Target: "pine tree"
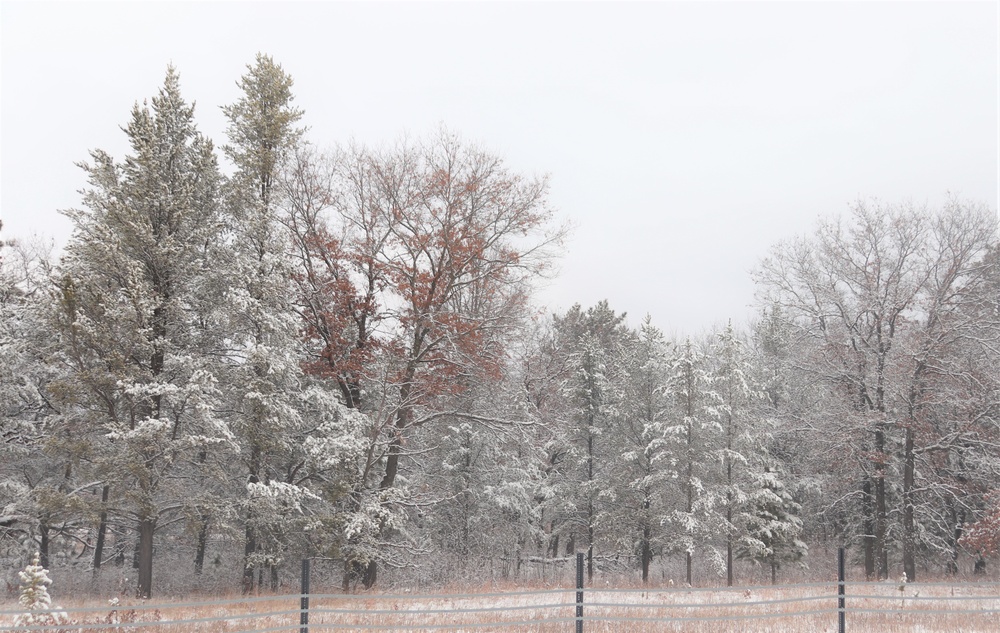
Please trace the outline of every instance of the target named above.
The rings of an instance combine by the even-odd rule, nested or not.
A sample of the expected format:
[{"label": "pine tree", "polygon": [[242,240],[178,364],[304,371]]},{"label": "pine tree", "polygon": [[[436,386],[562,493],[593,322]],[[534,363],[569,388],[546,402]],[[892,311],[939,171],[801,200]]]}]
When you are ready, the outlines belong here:
[{"label": "pine tree", "polygon": [[801,519],[798,515],[801,509],[787,490],[781,478],[781,473],[772,463],[763,467],[762,471],[754,474],[747,501],[741,511],[745,533],[736,541],[736,553],[739,558],[750,559],[770,566],[772,584],[776,584],[776,573],[783,563],[799,561],[806,556],[808,549],[800,537],[803,528]]},{"label": "pine tree", "polygon": [[48,571],[40,563],[40,555],[36,552],[33,557],[31,563],[18,573],[21,584],[19,602],[26,612],[15,617],[13,623],[15,627],[39,627],[64,625],[69,622],[65,612],[59,611],[60,607],[53,607],[48,589],[52,582],[48,575]]},{"label": "pine tree", "polygon": [[615,496],[613,511],[620,515],[621,534],[639,560],[643,583],[648,582],[651,562],[655,554],[661,552],[666,543],[662,526],[670,507],[669,492],[678,473],[676,445],[666,436],[670,409],[668,345],[661,332],[653,326],[648,315],[640,327],[637,340],[627,362],[626,395],[615,424],[614,434],[621,438],[621,461],[614,470],[614,484],[618,490]]},{"label": "pine tree", "polygon": [[[299,318],[291,302],[295,294],[288,236],[279,220],[281,202],[278,181],[287,155],[291,152],[304,131],[294,126],[303,114],[292,106],[292,78],[269,57],[261,54],[238,83],[244,94],[232,105],[222,108],[229,122],[229,143],[223,149],[237,170],[225,188],[230,261],[223,269],[228,282],[225,294],[225,319],[231,350],[225,385],[231,411],[230,426],[240,447],[240,457],[244,467],[239,479],[247,497],[242,505],[245,528],[243,591],[253,591],[256,571],[268,566],[272,588],[277,585],[277,567],[288,537],[288,515],[281,508],[294,506],[306,490],[301,485],[302,470],[296,478],[294,463],[302,461],[303,393],[308,386],[301,369],[302,348],[299,336]],[[275,500],[290,494],[287,505]]]},{"label": "pine tree", "polygon": [[673,510],[665,520],[671,531],[676,548],[685,554],[686,583],[691,584],[693,580],[693,554],[700,549],[709,557],[709,562],[716,571],[722,573],[725,569],[725,560],[711,544],[712,537],[724,529],[724,517],[719,516],[717,508],[724,505],[718,497],[716,484],[720,477],[716,467],[717,460],[705,459],[719,450],[722,428],[711,408],[720,400],[712,390],[712,381],[705,354],[695,342],[688,337],[684,343],[675,345],[668,381],[668,388],[674,400],[670,422],[663,427],[664,440],[676,444],[678,468],[677,483],[682,501],[680,507]]},{"label": "pine tree", "polygon": [[722,527],[726,537],[726,563],[727,585],[732,586],[734,582],[733,547],[741,527],[734,519],[746,496],[744,488],[748,475],[748,468],[754,456],[763,450],[763,425],[754,421],[754,410],[760,395],[750,381],[754,370],[748,349],[733,327],[731,321],[716,337],[711,350],[714,366],[711,378],[712,392],[716,400],[710,406],[709,413],[719,424],[723,437],[720,446],[716,452],[724,470],[722,480],[714,488],[724,508],[725,520]]},{"label": "pine tree", "polygon": [[83,164],[92,187],[84,192],[84,210],[68,211],[75,227],[61,269],[60,292],[52,321],[60,334],[51,360],[64,369],[53,390],[63,405],[60,423],[68,438],[87,439],[96,477],[117,489],[119,504],[137,522],[138,593],[145,598],[151,595],[154,533],[162,512],[183,512],[192,496],[188,485],[205,466],[199,455],[225,445],[232,434],[218,415],[217,374],[223,335],[218,326],[219,289],[210,284],[212,263],[220,258],[219,177],[212,143],[196,132],[192,108],[181,98],[178,74],[169,67],[162,89],[148,104],[134,106],[126,131],[132,150],[121,164],[102,151],[92,151],[93,164]]}]

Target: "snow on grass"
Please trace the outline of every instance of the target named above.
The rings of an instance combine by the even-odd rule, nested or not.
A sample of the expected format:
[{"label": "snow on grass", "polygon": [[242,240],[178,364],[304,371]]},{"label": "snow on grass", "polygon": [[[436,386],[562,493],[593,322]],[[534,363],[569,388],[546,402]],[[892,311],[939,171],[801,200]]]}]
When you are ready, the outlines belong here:
[{"label": "snow on grass", "polygon": [[[688,589],[683,588],[586,590],[584,610],[585,632],[610,632],[781,633],[806,630],[831,633],[838,630],[836,583],[779,587]],[[310,596],[310,631],[491,631],[551,633],[574,631],[575,590],[512,588],[504,591],[464,588],[452,593],[414,595],[367,593],[354,595],[332,594]],[[865,633],[905,632],[922,633],[995,633],[1000,630],[1000,586],[993,584],[905,584],[902,591],[896,583],[850,583],[847,587],[846,631]],[[79,630],[107,630],[135,633],[230,633],[271,630],[299,630],[299,596],[244,598],[201,602],[157,601],[156,605],[125,601],[114,607],[85,599],[62,608]],[[16,604],[0,608],[0,631],[11,631]]]}]

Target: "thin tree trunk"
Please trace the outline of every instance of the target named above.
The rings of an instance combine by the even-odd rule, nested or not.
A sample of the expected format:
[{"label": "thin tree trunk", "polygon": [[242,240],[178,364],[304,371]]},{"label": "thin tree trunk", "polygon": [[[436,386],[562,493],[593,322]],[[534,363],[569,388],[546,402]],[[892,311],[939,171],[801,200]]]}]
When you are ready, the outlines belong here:
[{"label": "thin tree trunk", "polygon": [[732,587],[734,582],[733,559],[733,548],[732,537],[728,535],[727,540],[727,586]]},{"label": "thin tree trunk", "polygon": [[[594,496],[591,485],[587,487],[592,489],[586,493],[590,496],[587,500],[587,584],[594,584]],[[592,431],[590,431],[587,440],[587,483],[590,484],[594,482],[594,436]]]},{"label": "thin tree trunk", "polygon": [[[406,376],[406,380],[400,389],[400,400],[402,404],[396,415],[394,434],[388,448],[384,475],[379,486],[379,490],[386,490],[393,487],[398,471],[399,459],[402,452],[402,438],[404,430],[409,426],[411,412],[407,401],[412,388],[412,382],[416,369],[408,368]],[[378,561],[372,560],[367,565],[363,575],[362,582],[366,589],[370,589],[377,582]]]},{"label": "thin tree trunk", "polygon": [[648,583],[649,568],[652,557],[651,544],[650,545],[651,535],[651,528],[649,518],[650,499],[647,494],[643,502],[644,512],[641,553],[642,580],[644,584]]},{"label": "thin tree trunk", "polygon": [[196,575],[201,575],[203,570],[204,561],[207,545],[207,539],[210,520],[210,515],[203,510],[200,515],[201,522],[198,534],[196,555],[194,563]]},{"label": "thin tree trunk", "polygon": [[[727,490],[727,505],[726,510],[727,524],[726,528],[727,558],[726,564],[727,568],[727,586],[732,587],[734,582],[732,518],[733,496],[732,490],[733,480],[731,455],[733,442],[733,423],[731,415],[727,415],[727,453],[725,458],[726,466]],[[728,398],[733,401],[732,393]]]},{"label": "thin tree trunk", "polygon": [[588,585],[592,585],[594,572],[593,557],[594,548],[593,545],[593,533],[594,531],[592,526],[588,526],[589,544],[587,554],[587,563]]},{"label": "thin tree trunk", "polygon": [[254,572],[255,566],[252,558],[257,548],[257,543],[255,535],[255,531],[250,523],[250,519],[248,516],[248,522],[246,526],[245,533],[244,565],[242,585],[242,594],[251,594],[254,590]]},{"label": "thin tree trunk", "polygon": [[871,490],[871,480],[869,475],[865,475],[862,484],[862,497],[863,525],[863,535],[865,570],[866,579],[871,580],[875,578],[875,568],[874,505]]},{"label": "thin tree trunk", "polygon": [[[255,516],[252,498],[248,497],[247,514],[245,521],[245,540],[242,585],[242,594],[251,594],[254,590],[254,578],[255,562],[253,557],[259,547],[256,531],[254,526]],[[248,484],[256,484],[260,482],[261,460],[261,448],[258,441],[252,440],[248,465]]]},{"label": "thin tree trunk", "polygon": [[875,557],[878,579],[888,579],[887,544],[886,540],[887,534],[887,511],[885,477],[886,473],[884,461],[885,457],[885,434],[880,421],[877,427],[875,438],[876,443],[875,486]]},{"label": "thin tree trunk", "polygon": [[101,567],[107,528],[107,504],[109,497],[110,485],[104,485],[102,489],[101,504],[101,510],[99,517],[93,560],[93,567],[95,574],[99,571]]},{"label": "thin tree trunk", "polygon": [[49,568],[49,526],[46,521],[42,521],[39,526],[40,538],[39,555],[40,565],[45,568]]},{"label": "thin tree trunk", "polygon": [[915,529],[913,491],[915,479],[915,473],[914,432],[912,426],[912,417],[905,431],[904,456],[903,491],[903,560],[904,572],[909,582],[916,582],[915,551]]}]

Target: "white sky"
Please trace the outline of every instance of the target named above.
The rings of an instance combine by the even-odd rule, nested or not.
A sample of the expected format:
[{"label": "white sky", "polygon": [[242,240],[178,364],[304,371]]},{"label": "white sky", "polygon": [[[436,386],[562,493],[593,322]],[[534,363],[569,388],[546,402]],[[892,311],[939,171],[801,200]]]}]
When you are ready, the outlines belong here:
[{"label": "white sky", "polygon": [[0,2],[0,205],[6,237],[51,236],[61,248],[71,228],[57,210],[78,206],[84,175],[74,164],[99,147],[122,159],[127,147],[122,131],[133,103],[155,95],[170,61],[179,69],[184,98],[197,102],[199,129],[221,145],[225,139],[221,106],[238,98],[237,80],[258,51],[270,54],[295,78],[296,103],[305,110],[311,140],[322,147],[351,139],[367,143],[428,134],[440,123],[501,154],[518,172],[551,174],[551,202],[575,227],[557,277],[538,297],[553,310],[606,299],[635,323],[647,312],[668,334],[695,333],[731,318],[745,322],[754,293],[748,272],[775,241],[810,230],[818,216],[842,211],[859,196],[938,205],[948,192],[998,207],[998,2],[596,3],[161,3],[9,2]]}]

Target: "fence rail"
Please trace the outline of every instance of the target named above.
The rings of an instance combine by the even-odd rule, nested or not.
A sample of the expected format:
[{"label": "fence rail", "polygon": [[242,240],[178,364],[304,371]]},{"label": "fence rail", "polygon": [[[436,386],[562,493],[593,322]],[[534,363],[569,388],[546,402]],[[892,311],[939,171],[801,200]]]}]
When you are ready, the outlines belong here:
[{"label": "fence rail", "polygon": [[575,588],[482,593],[425,594],[318,594],[309,592],[309,563],[303,562],[302,593],[221,600],[152,604],[93,606],[33,612],[48,619],[14,625],[22,610],[9,607],[0,609],[0,631],[106,631],[116,633],[265,633],[285,631],[304,633],[346,630],[381,631],[535,631],[550,632],[616,631],[626,624],[634,631],[703,630],[712,633],[747,630],[754,620],[764,629],[780,622],[790,630],[809,629],[832,630],[835,621],[839,631],[910,630],[919,625],[929,631],[994,631],[1000,608],[1000,582],[950,583],[902,583],[846,582],[841,558],[838,581],[774,586],[733,587],[587,588],[583,586],[583,562],[580,556]]}]

